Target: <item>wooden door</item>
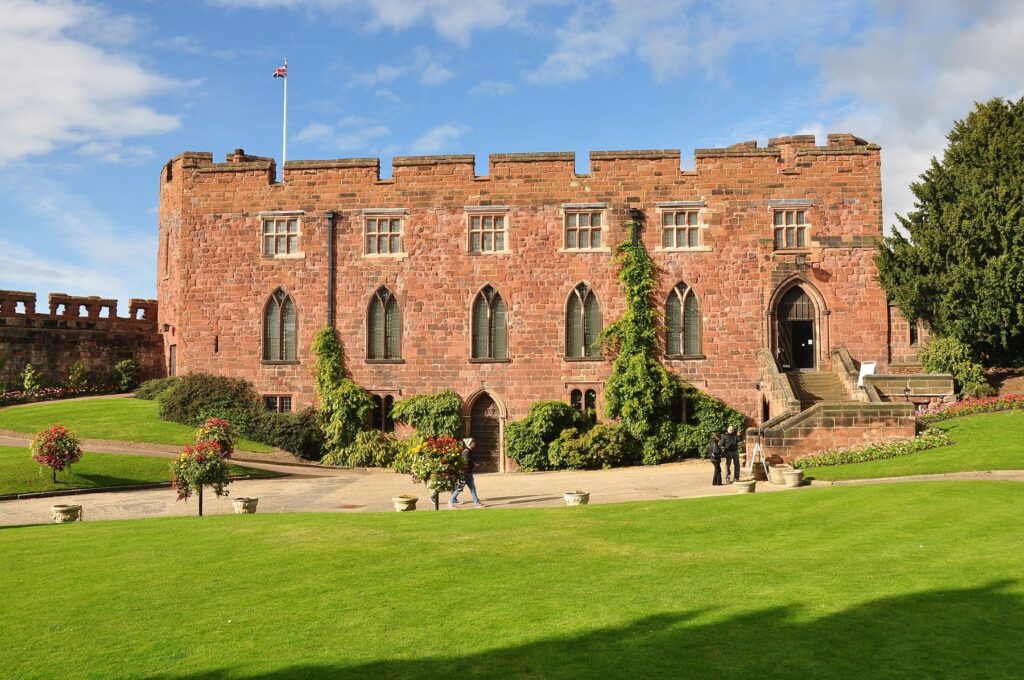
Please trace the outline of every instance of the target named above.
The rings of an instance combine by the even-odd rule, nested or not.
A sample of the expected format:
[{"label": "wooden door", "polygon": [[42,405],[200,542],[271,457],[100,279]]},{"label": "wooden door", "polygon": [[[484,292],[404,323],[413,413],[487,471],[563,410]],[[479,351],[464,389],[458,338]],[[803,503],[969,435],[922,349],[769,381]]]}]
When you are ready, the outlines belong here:
[{"label": "wooden door", "polygon": [[483,394],[474,402],[471,412],[470,435],[474,440],[476,444],[472,454],[476,472],[498,472],[500,468],[500,427],[498,407],[489,395]]}]

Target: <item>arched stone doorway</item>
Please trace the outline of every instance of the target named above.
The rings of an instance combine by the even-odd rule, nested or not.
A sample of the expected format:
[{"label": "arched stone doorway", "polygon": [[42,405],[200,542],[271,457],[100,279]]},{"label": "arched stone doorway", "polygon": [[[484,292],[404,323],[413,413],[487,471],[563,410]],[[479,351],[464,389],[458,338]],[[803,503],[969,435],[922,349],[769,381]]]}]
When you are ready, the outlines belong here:
[{"label": "arched stone doorway", "polygon": [[816,368],[817,311],[813,301],[799,284],[789,289],[779,301],[776,310],[777,346],[777,354],[780,366],[784,370],[812,370]]},{"label": "arched stone doorway", "polygon": [[465,424],[466,435],[475,439],[476,445],[472,454],[476,472],[503,472],[502,440],[505,411],[503,406],[486,391],[481,391],[467,402],[468,409],[464,409],[463,418],[469,422]]}]

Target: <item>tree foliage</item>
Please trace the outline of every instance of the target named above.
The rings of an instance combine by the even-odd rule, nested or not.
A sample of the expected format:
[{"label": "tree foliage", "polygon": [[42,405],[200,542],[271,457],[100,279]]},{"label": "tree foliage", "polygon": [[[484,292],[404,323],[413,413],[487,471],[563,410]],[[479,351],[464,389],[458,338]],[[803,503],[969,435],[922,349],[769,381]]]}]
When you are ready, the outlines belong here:
[{"label": "tree foliage", "polygon": [[344,374],[343,351],[334,329],[330,327],[325,327],[316,333],[311,349],[316,357],[314,366],[316,391],[320,402],[319,423],[324,435],[324,447],[328,453],[340,451],[352,443],[359,432],[365,429],[368,415],[373,408],[372,396]]},{"label": "tree foliage", "polygon": [[446,437],[461,438],[463,427],[461,413],[462,401],[458,394],[451,389],[434,395],[417,395],[395,402],[391,415],[394,420],[412,426],[417,433],[425,437]]},{"label": "tree foliage", "polygon": [[908,319],[923,318],[938,335],[959,339],[988,364],[1019,363],[1024,359],[1024,98],[1015,102],[994,99],[979,106],[962,121],[957,121],[947,136],[948,145],[941,160],[935,159],[911,189],[916,199],[914,211],[898,218],[906,236],[898,231],[885,240],[876,258],[881,284]]}]

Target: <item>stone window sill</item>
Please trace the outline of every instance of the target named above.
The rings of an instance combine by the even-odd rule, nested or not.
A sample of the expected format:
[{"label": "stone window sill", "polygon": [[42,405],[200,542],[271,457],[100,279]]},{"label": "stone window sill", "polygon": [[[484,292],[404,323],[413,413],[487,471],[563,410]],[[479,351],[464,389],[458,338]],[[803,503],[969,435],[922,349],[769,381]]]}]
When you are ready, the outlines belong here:
[{"label": "stone window sill", "polygon": [[368,364],[403,364],[405,363],[404,359],[400,358],[368,358],[364,360]]},{"label": "stone window sill", "polygon": [[512,254],[511,250],[505,249],[507,250],[495,251],[478,251],[468,250],[467,254],[471,256],[507,256]]},{"label": "stone window sill", "polygon": [[574,357],[566,356],[562,358],[566,362],[600,362],[605,360],[603,356],[594,356]]},{"label": "stone window sill", "polygon": [[702,354],[696,355],[666,355],[665,358],[669,360],[676,361],[694,361],[705,360],[706,356]]},{"label": "stone window sill", "polygon": [[363,253],[362,257],[366,258],[385,259],[404,259],[408,257],[408,253],[404,252],[400,252],[398,253]]},{"label": "stone window sill", "polygon": [[658,246],[654,248],[653,252],[658,253],[675,253],[698,252],[713,252],[712,246],[702,245],[701,246],[687,247],[673,247],[667,248]]},{"label": "stone window sill", "polygon": [[558,252],[563,253],[578,254],[601,253],[610,253],[611,251],[610,247],[590,248],[567,248],[563,247],[558,249]]},{"label": "stone window sill", "polygon": [[261,364],[267,366],[277,366],[298,365],[301,363],[299,360],[261,360]]},{"label": "stone window sill", "polygon": [[468,363],[475,364],[508,364],[513,362],[510,358],[495,359],[497,358],[470,358]]},{"label": "stone window sill", "polygon": [[278,254],[262,254],[261,258],[265,260],[300,260],[306,258],[306,254],[304,253]]}]

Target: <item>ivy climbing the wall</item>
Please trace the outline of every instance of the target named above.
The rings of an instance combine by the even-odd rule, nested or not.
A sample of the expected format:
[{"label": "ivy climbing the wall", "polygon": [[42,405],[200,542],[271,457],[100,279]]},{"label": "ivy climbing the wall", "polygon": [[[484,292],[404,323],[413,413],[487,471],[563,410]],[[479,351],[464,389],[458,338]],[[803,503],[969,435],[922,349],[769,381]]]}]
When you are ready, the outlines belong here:
[{"label": "ivy climbing the wall", "polygon": [[314,368],[316,389],[320,404],[318,419],[324,434],[324,448],[327,453],[337,452],[352,444],[359,432],[365,429],[368,415],[374,406],[370,394],[344,375],[343,352],[342,347],[333,328],[325,327],[316,333],[312,346],[312,351],[316,358]]}]

